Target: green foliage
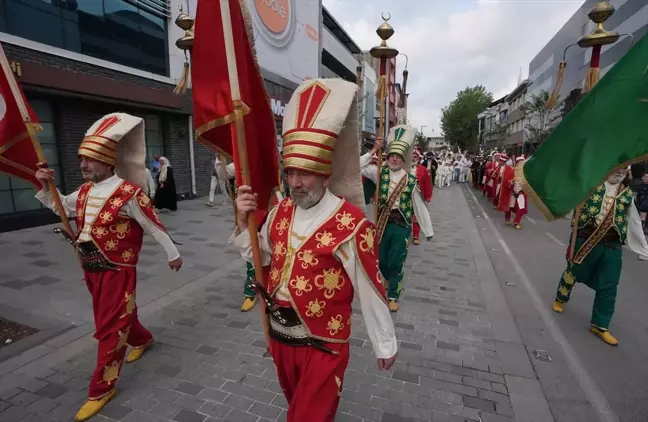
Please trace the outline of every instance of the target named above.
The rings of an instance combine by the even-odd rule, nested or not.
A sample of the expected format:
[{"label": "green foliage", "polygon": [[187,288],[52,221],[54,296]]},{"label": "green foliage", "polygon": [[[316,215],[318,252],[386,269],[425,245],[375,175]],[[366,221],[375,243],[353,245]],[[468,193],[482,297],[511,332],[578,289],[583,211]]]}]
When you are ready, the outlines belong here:
[{"label": "green foliage", "polygon": [[468,87],[459,92],[456,99],[451,102],[448,106],[442,109],[441,125],[445,138],[449,141],[451,145],[456,146],[463,150],[469,149],[474,150],[478,143],[478,135],[479,129],[478,114],[484,111],[493,100],[492,93],[488,92],[485,87],[480,85],[472,87]]},{"label": "green foliage", "polygon": [[422,151],[426,151],[427,149],[427,138],[421,132],[417,132],[415,139],[415,146],[418,146]]},{"label": "green foliage", "polygon": [[550,95],[548,91],[542,90],[537,94],[533,94],[528,102],[519,107],[524,114],[524,118],[526,122],[525,128],[528,140],[535,145],[536,148],[540,146],[549,135],[554,127],[553,123],[562,116],[554,113],[547,106],[547,101]]}]

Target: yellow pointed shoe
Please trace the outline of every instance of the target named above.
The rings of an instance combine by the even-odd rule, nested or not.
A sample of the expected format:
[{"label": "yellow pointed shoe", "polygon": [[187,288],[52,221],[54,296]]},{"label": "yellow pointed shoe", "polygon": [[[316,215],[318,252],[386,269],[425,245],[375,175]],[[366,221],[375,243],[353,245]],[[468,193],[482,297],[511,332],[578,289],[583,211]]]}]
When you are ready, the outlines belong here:
[{"label": "yellow pointed shoe", "polygon": [[252,298],[246,297],[241,307],[241,312],[247,312],[253,309],[256,303],[257,299],[256,297]]},{"label": "yellow pointed shoe", "polygon": [[609,345],[614,346],[618,346],[618,340],[610,334],[608,330],[602,330],[594,326],[591,326],[590,329],[591,332],[596,335],[604,342]]},{"label": "yellow pointed shoe", "polygon": [[153,338],[149,343],[142,347],[135,348],[127,355],[126,360],[127,363],[131,363],[135,362],[141,358],[145,352],[153,343]]},{"label": "yellow pointed shoe", "polygon": [[519,224],[515,224],[515,229],[519,230],[521,229],[521,225]]},{"label": "yellow pointed shoe", "polygon": [[75,421],[80,422],[86,421],[94,416],[100,412],[115,396],[117,392],[116,389],[104,397],[98,400],[88,400],[80,409],[77,413],[75,417]]},{"label": "yellow pointed shoe", "polygon": [[414,238],[413,240],[413,244],[415,245],[419,245],[420,244],[420,240],[418,238]]},{"label": "yellow pointed shoe", "polygon": [[399,306],[396,300],[390,300],[388,306],[390,312],[396,312],[399,310]]},{"label": "yellow pointed shoe", "polygon": [[511,221],[507,220],[505,221],[505,225],[510,225],[513,223]]},{"label": "yellow pointed shoe", "polygon": [[552,306],[553,311],[557,313],[563,313],[564,311],[564,303],[557,300],[555,300]]}]

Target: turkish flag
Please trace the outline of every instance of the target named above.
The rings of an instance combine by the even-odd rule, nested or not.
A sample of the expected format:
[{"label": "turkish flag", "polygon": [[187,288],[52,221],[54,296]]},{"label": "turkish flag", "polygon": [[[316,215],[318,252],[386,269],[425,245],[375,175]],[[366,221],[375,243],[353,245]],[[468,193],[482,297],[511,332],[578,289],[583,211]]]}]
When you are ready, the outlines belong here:
[{"label": "turkish flag", "polygon": [[29,182],[39,189],[41,185],[34,176],[39,160],[32,138],[36,132],[42,130],[37,117],[27,102],[19,86],[9,65],[8,61],[0,43],[0,171],[5,172]]},{"label": "turkish flag", "polygon": [[192,70],[193,112],[197,140],[232,158],[236,168],[237,187],[242,183],[241,169],[239,165],[240,154],[247,154],[252,189],[258,196],[258,207],[261,215],[272,205],[273,192],[278,189],[280,182],[275,124],[268,94],[253,51],[252,29],[244,17],[249,15],[244,0],[223,0],[229,6],[235,56],[231,58],[236,62],[237,78],[244,110],[244,123],[245,151],[239,151],[236,140],[235,118],[227,56],[223,28],[223,16],[221,12],[221,1],[210,1],[200,0],[198,4],[195,21],[195,39],[192,51]]}]

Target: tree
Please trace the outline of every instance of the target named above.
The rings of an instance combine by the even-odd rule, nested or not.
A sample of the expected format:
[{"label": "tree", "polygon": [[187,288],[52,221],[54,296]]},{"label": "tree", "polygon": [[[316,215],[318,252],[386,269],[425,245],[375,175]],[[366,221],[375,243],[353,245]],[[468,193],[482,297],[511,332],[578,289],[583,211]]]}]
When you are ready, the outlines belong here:
[{"label": "tree", "polygon": [[489,141],[495,140],[497,143],[497,147],[498,151],[502,151],[503,143],[508,134],[508,125],[506,121],[498,121],[492,125],[491,129],[485,134],[485,138]]},{"label": "tree", "polygon": [[428,144],[427,139],[423,134],[422,132],[417,132],[417,133],[415,137],[415,145],[417,146],[423,151],[427,150],[427,148]]},{"label": "tree", "polygon": [[527,138],[536,148],[540,146],[552,131],[554,126],[553,123],[560,118],[560,115],[555,113],[547,107],[547,101],[549,97],[549,91],[543,90],[536,94],[532,94],[530,101],[522,105],[519,109],[523,112],[526,123],[525,127]]},{"label": "tree", "polygon": [[471,87],[467,87],[458,93],[456,99],[451,102],[448,106],[442,109],[441,125],[445,138],[454,146],[458,146],[461,150],[465,150],[469,149],[474,150],[478,142],[479,123],[478,122],[478,114],[484,111],[493,100],[492,94],[486,90],[482,85]]}]

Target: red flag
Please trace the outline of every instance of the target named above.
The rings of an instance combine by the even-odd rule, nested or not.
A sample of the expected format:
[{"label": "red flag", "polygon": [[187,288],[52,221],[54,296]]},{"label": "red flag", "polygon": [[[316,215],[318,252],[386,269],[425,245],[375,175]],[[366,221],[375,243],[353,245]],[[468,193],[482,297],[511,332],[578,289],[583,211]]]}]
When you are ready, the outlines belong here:
[{"label": "red flag", "polygon": [[[192,51],[192,69],[193,113],[197,140],[232,158],[236,166],[236,178],[238,186],[242,183],[241,170],[239,166],[239,153],[235,136],[234,111],[223,29],[223,18],[219,1],[198,1],[195,28],[195,39]],[[266,88],[253,52],[252,28],[247,26],[251,20],[244,1],[236,0],[229,0],[229,6],[239,89],[245,113],[244,120],[245,143],[249,166],[251,185],[254,192],[258,194],[258,202],[259,210],[267,210],[270,205],[273,192],[279,185],[278,151],[277,150],[274,118]]]},{"label": "red flag", "polygon": [[37,117],[27,102],[13,74],[1,45],[0,46],[0,171],[5,172],[29,182],[40,190],[41,184],[35,179],[34,174],[37,169],[36,164],[40,161],[31,137],[38,131],[42,130]]}]

